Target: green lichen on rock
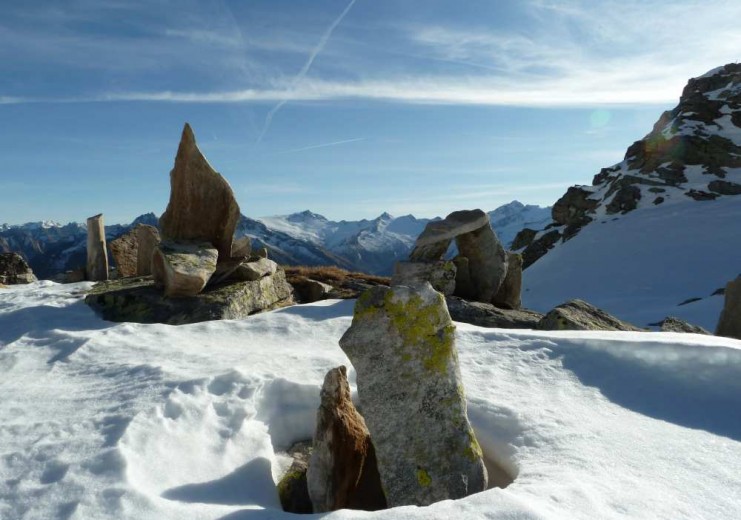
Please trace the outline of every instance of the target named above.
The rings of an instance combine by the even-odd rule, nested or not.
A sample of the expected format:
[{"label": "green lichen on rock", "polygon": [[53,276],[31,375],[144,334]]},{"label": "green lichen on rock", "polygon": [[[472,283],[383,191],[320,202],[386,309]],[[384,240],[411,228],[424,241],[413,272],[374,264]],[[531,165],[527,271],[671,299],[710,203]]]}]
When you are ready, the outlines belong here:
[{"label": "green lichen on rock", "polygon": [[425,487],[429,487],[433,481],[430,476],[425,470],[420,468],[416,471],[417,480],[420,486]]}]

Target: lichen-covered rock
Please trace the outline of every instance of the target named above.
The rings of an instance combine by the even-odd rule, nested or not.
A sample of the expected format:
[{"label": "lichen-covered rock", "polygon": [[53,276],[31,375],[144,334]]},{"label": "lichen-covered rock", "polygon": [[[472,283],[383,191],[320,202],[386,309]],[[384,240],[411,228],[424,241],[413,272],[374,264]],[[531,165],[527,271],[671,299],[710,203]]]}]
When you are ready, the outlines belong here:
[{"label": "lichen-covered rock", "polygon": [[309,514],[313,512],[313,507],[308,492],[307,475],[308,467],[312,449],[312,441],[302,441],[295,444],[289,448],[288,453],[293,459],[291,466],[279,479],[277,486],[278,493],[281,504],[284,511],[296,514]]},{"label": "lichen-covered rock", "polygon": [[669,316],[657,324],[656,325],[660,327],[660,331],[665,332],[670,332],[691,333],[708,335],[711,333],[703,328],[686,322],[678,318]]},{"label": "lichen-covered rock", "polygon": [[87,279],[93,281],[98,281],[107,280],[109,276],[109,266],[107,253],[105,232],[102,213],[87,219],[87,262],[86,269]]},{"label": "lichen-covered rock", "polygon": [[255,313],[278,308],[293,304],[291,288],[286,281],[283,269],[273,275],[253,282],[236,282],[208,288],[192,297],[168,298],[156,287],[151,277],[136,277],[105,282],[95,285],[85,298],[85,302],[100,314],[105,320],[117,322],[160,323],[176,325],[223,319],[243,319]]},{"label": "lichen-covered rock", "polygon": [[528,309],[504,309],[496,307],[492,304],[480,302],[472,302],[452,296],[446,298],[447,306],[452,319],[457,322],[467,323],[483,327],[521,329],[534,329],[543,317],[543,314]]},{"label": "lichen-covered rock", "polygon": [[537,325],[536,329],[541,330],[596,330],[619,331],[638,331],[642,330],[626,322],[620,320],[600,309],[582,300],[574,299],[558,306],[546,314]]},{"label": "lichen-covered rock", "polygon": [[152,274],[152,258],[156,249],[161,241],[159,232],[155,226],[140,224],[135,228],[137,241],[137,259],[136,276],[146,276]]},{"label": "lichen-covered rock", "polygon": [[487,489],[487,476],[480,447],[468,421],[455,341],[455,328],[446,307],[444,297],[427,283],[417,287],[376,287],[363,294],[356,303],[352,325],[340,339],[340,346],[350,359],[357,373],[358,391],[363,413],[375,447],[379,470],[389,506],[426,505],[442,500],[459,498]]},{"label": "lichen-covered rock", "polygon": [[278,264],[275,262],[266,258],[258,258],[260,259],[241,263],[232,276],[233,279],[238,280],[244,280],[251,281],[258,280],[266,276],[270,276],[276,272],[278,268]]},{"label": "lichen-covered rock", "polygon": [[352,401],[345,367],[341,366],[328,371],[321,392],[321,403],[317,413],[317,423],[311,458],[307,474],[309,495],[316,513],[348,508],[374,511],[386,508],[386,501],[378,472],[373,445],[363,417],[358,413]]},{"label": "lichen-covered rock", "polygon": [[523,262],[522,255],[517,253],[507,252],[507,274],[498,291],[492,301],[495,306],[507,309],[519,309],[521,305],[522,267]]},{"label": "lichen-covered rock", "polygon": [[37,279],[32,270],[20,254],[12,252],[7,253],[0,253],[0,285],[26,284],[36,282]]},{"label": "lichen-covered rock", "polygon": [[724,293],[724,305],[716,330],[715,335],[741,339],[741,276],[740,276],[727,284]]},{"label": "lichen-covered rock", "polygon": [[429,282],[434,289],[447,296],[454,293],[456,286],[456,274],[457,270],[455,264],[451,261],[438,260],[433,262],[398,262],[395,264],[393,276],[391,280],[391,285],[399,285],[414,286]]},{"label": "lichen-covered rock", "polygon": [[233,235],[241,213],[231,188],[226,180],[212,168],[197,146],[194,135],[187,122],[184,127],[173,170],[170,175],[171,183],[171,194],[167,209],[160,219],[159,224],[163,239],[175,241],[209,242],[217,249],[220,259],[231,259]]},{"label": "lichen-covered rock", "polygon": [[154,253],[152,263],[152,267],[155,283],[164,286],[164,294],[168,297],[187,297],[196,295],[205,287],[216,268],[218,253],[209,243],[182,243],[166,241],[161,243]]}]

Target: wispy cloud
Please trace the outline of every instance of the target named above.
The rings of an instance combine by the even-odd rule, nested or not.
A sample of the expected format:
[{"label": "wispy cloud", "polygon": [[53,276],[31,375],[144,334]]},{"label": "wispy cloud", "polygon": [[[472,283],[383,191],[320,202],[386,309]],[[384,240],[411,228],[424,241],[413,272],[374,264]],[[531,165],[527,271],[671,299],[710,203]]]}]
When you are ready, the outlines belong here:
[{"label": "wispy cloud", "polygon": [[356,142],[363,141],[367,138],[351,138],[353,139],[348,139],[331,142],[312,145],[279,152],[279,154],[288,154],[295,153],[312,150],[323,148],[336,146]]},{"label": "wispy cloud", "polygon": [[[324,49],[335,30],[352,8],[357,0],[351,0],[338,17],[329,26],[322,35],[319,41],[310,54],[307,60],[293,80],[295,86],[301,82],[309,71],[316,58]],[[283,98],[267,114],[263,128],[258,137],[257,142],[261,142],[270,127],[274,116],[289,100],[289,98]]]}]

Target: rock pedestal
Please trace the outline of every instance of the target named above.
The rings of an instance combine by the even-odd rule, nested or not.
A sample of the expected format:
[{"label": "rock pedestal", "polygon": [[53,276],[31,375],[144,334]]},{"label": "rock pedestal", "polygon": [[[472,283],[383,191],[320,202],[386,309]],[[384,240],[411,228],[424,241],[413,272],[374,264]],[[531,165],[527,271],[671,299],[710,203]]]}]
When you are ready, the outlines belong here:
[{"label": "rock pedestal", "polygon": [[352,325],[340,340],[340,346],[350,359],[357,372],[358,391],[364,417],[375,447],[379,470],[389,506],[414,505],[424,506],[441,500],[460,498],[487,488],[487,476],[480,447],[467,418],[466,405],[455,344],[455,328],[448,313],[443,295],[427,284],[416,287],[376,287],[364,293],[356,303]]},{"label": "rock pedestal", "polygon": [[170,175],[171,181],[171,196],[166,210],[160,219],[159,225],[163,240],[199,242],[209,242],[217,249],[220,260],[231,259],[233,235],[240,215],[240,210],[231,188],[225,179],[212,168],[197,146],[191,127],[186,123],[182,135],[173,170]]},{"label": "rock pedestal", "polygon": [[153,226],[141,224],[136,227],[136,235],[138,247],[137,252],[137,266],[136,268],[138,276],[146,276],[152,274],[152,258],[155,250],[160,242],[160,238],[158,230]]},{"label": "rock pedestal", "polygon": [[203,290],[216,269],[218,251],[208,243],[194,244],[190,243],[162,242],[153,255],[152,268],[155,283],[164,287],[165,297],[185,297],[194,296]]},{"label": "rock pedestal", "polygon": [[108,280],[109,268],[106,246],[106,238],[102,213],[87,219],[87,257],[86,272],[88,280],[93,281]]},{"label": "rock pedestal", "polygon": [[521,299],[522,271],[523,259],[521,254],[511,252],[507,252],[507,273],[505,278],[497,293],[491,302],[498,307],[515,310],[521,308],[522,304]]},{"label": "rock pedestal", "polygon": [[307,474],[308,488],[315,513],[346,509],[378,510],[387,507],[378,472],[373,445],[365,422],[352,403],[345,367],[341,366],[328,371],[321,392],[321,402],[317,415],[317,424],[312,453]]},{"label": "rock pedestal", "polygon": [[728,283],[725,290],[725,298],[724,307],[722,311],[716,331],[716,335],[734,338],[741,339],[741,275],[734,280]]}]

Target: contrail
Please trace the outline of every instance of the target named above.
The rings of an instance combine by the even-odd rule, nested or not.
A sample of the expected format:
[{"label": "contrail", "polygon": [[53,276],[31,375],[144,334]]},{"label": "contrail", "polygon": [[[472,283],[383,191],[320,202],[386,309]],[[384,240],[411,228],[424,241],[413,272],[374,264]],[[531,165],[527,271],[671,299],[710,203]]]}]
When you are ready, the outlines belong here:
[{"label": "contrail", "polygon": [[350,143],[361,141],[367,139],[363,137],[361,138],[356,138],[348,139],[332,142],[313,145],[303,147],[289,150],[279,153],[286,154],[295,153],[305,151],[327,147],[335,146]]},{"label": "contrail", "polygon": [[[322,51],[326,45],[334,31],[355,4],[356,0],[351,0],[347,6],[322,35],[319,41],[310,54],[305,64],[294,78],[292,87],[294,86],[304,78],[310,69],[315,59]],[[287,97],[277,103],[267,114],[263,128],[257,140],[260,143],[271,125],[274,116],[288,101]]]}]

